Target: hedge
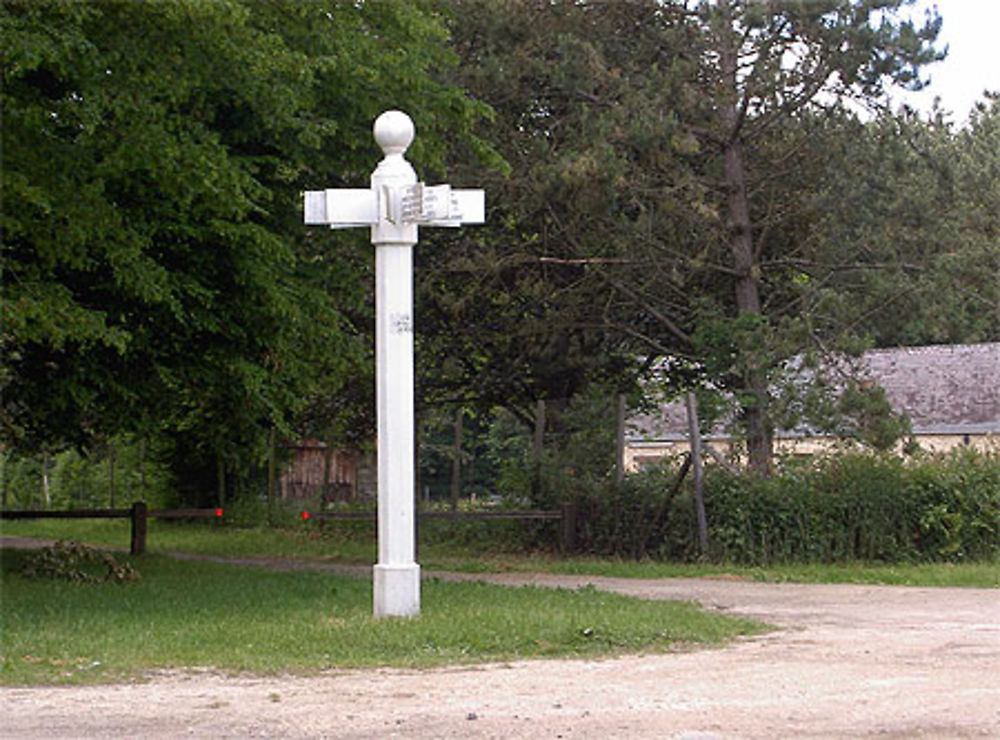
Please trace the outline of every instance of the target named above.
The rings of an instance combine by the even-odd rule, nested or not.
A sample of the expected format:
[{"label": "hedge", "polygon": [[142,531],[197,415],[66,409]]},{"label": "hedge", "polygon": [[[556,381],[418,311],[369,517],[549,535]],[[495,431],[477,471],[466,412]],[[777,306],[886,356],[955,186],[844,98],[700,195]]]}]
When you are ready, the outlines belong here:
[{"label": "hedge", "polygon": [[[885,456],[849,454],[821,459],[810,465],[787,468],[769,479],[736,474],[713,466],[705,475],[705,503],[709,529],[710,559],[741,563],[877,561],[881,562],[989,560],[1000,557],[1000,457],[964,449],[949,455],[909,460]],[[673,493],[677,471],[667,466],[628,477],[621,487],[609,483],[577,484],[571,495],[581,513],[577,543],[584,552],[624,557],[690,560],[699,557],[692,491],[687,483]]]}]

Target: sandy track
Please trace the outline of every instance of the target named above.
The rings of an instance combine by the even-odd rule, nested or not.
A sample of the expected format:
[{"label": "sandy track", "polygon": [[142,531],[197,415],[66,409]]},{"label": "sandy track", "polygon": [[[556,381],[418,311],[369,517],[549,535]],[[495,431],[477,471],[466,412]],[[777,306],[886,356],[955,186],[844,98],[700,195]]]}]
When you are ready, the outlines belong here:
[{"label": "sandy track", "polygon": [[934,737],[1000,737],[1000,589],[934,589],[843,585],[764,584],[700,579],[633,580],[584,577],[502,575],[474,577],[500,584],[574,587],[592,582],[598,588],[653,599],[695,599],[706,607],[759,618],[783,629],[712,650],[589,661],[536,661],[423,671],[380,670],[343,672],[315,677],[226,677],[210,671],[155,674],[145,683],[84,687],[0,688],[0,737],[184,737],[617,738]]}]

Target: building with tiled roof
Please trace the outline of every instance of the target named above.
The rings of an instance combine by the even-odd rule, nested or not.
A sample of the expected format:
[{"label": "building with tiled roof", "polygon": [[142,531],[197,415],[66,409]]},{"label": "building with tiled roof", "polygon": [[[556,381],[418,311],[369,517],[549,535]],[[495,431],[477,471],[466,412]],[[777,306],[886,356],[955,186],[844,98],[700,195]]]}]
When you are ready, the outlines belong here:
[{"label": "building with tiled roof", "polygon": [[[945,451],[959,445],[969,445],[981,449],[1000,450],[1000,346],[999,342],[968,345],[941,345],[875,350],[865,353],[861,359],[861,379],[871,381],[882,388],[894,411],[906,415],[911,423],[914,441],[929,451]],[[688,448],[688,430],[685,406],[681,399],[662,405],[652,413],[636,415],[629,419],[625,453],[627,469],[635,469],[665,456],[686,452]],[[838,440],[806,430],[794,430],[775,434],[776,451],[807,454],[828,448]],[[721,426],[708,436],[707,442],[720,451],[729,452],[729,439]]]}]

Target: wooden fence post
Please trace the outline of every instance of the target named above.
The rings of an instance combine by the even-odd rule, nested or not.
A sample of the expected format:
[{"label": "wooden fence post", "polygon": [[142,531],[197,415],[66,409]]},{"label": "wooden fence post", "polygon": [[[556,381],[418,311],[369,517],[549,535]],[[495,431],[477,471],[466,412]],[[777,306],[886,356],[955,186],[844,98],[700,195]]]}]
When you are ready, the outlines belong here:
[{"label": "wooden fence post", "polygon": [[147,518],[148,510],[145,502],[133,502],[131,509],[131,531],[130,554],[135,555],[140,555],[145,554],[146,550]]},{"label": "wooden fence post", "polygon": [[267,500],[269,524],[273,518],[273,509],[275,501],[276,481],[277,476],[276,465],[276,429],[273,423],[269,430],[268,445],[268,462],[267,485]]},{"label": "wooden fence post", "polygon": [[542,459],[544,451],[544,443],[546,419],[546,404],[544,399],[538,399],[536,403],[532,453],[532,468],[531,491],[533,500],[538,501],[542,486]]}]

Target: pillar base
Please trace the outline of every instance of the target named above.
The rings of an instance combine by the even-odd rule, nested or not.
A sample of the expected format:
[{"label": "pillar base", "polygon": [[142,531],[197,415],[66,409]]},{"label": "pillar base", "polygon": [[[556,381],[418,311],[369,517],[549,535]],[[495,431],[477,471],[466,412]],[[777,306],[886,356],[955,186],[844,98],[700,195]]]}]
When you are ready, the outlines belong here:
[{"label": "pillar base", "polygon": [[388,565],[378,564],[374,566],[374,617],[410,617],[420,615],[420,566],[415,563],[400,565]]}]

